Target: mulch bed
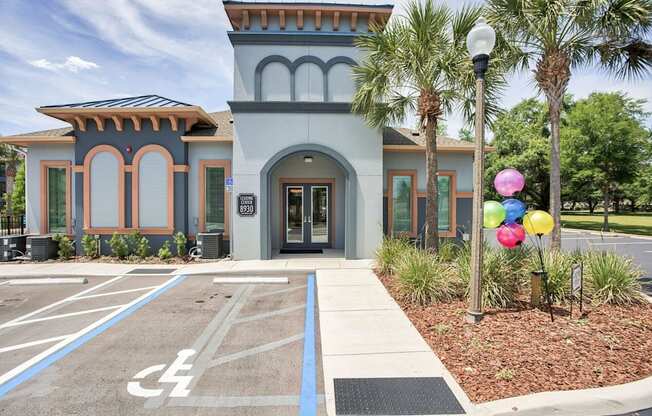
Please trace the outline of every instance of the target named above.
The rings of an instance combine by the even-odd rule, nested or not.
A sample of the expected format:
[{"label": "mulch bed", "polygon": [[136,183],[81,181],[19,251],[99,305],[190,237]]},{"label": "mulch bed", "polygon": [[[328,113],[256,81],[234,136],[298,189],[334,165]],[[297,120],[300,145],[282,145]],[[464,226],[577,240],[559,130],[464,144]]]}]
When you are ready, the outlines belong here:
[{"label": "mulch bed", "polygon": [[551,324],[549,312],[530,308],[528,303],[523,302],[512,309],[486,310],[484,319],[478,325],[466,324],[463,318],[468,303],[460,301],[421,306],[403,301],[393,277],[379,275],[380,279],[427,342],[460,384],[473,402],[481,402],[546,391],[582,389],[621,384],[638,380],[652,375],[652,304],[625,307],[611,306],[585,307],[581,320],[578,309],[574,308],[574,319],[569,319],[568,308],[554,308],[555,322]]}]

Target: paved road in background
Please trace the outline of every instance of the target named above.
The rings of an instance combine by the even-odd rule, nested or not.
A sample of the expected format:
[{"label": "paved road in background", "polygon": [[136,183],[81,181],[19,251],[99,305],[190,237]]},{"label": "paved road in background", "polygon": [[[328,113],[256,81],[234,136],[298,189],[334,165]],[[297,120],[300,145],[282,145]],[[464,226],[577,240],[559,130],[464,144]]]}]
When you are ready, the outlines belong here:
[{"label": "paved road in background", "polygon": [[[577,232],[562,232],[562,249],[569,251],[578,249],[585,251],[590,249],[595,250],[611,250],[623,255],[631,256],[634,262],[639,265],[645,276],[641,279],[644,291],[652,297],[652,238],[624,237],[620,236],[606,235],[602,236],[598,234],[579,231]],[[486,240],[491,244],[498,245],[495,236],[495,230],[486,230]],[[528,235],[527,244],[533,245],[533,242]],[[544,243],[548,245],[548,237],[543,237]]]}]

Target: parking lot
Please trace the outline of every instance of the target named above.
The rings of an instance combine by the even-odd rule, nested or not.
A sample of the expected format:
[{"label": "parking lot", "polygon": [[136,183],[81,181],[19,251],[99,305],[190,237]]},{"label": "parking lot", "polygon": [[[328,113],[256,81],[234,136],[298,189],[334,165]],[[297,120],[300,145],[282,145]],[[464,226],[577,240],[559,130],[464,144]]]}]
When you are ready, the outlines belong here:
[{"label": "parking lot", "polygon": [[289,275],[289,284],[214,284],[212,276],[183,276],[172,273],[155,275],[124,275],[107,278],[90,278],[87,285],[0,286],[0,415],[122,415],[173,414],[268,415],[325,414],[317,317],[315,312],[314,275]]}]

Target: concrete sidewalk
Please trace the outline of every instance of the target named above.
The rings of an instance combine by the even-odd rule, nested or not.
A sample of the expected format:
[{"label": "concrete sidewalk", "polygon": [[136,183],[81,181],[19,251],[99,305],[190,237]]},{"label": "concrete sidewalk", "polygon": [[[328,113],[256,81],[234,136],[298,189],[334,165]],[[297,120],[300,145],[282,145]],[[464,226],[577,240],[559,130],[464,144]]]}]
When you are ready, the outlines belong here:
[{"label": "concrete sidewalk", "polygon": [[334,378],[417,377],[442,377],[457,399],[467,413],[473,409],[467,396],[415,328],[375,275],[371,269],[342,270],[320,270],[316,271],[321,343],[327,411],[329,416],[335,416]]},{"label": "concrete sidewalk", "polygon": [[43,277],[77,276],[84,277],[122,275],[136,268],[167,269],[175,269],[173,273],[186,275],[201,274],[237,274],[252,273],[256,274],[265,273],[290,273],[314,271],[318,269],[370,269],[375,262],[369,259],[353,260],[348,260],[340,258],[317,258],[303,257],[301,258],[265,260],[248,260],[238,261],[224,260],[213,262],[200,262],[188,264],[141,264],[56,262],[32,263],[26,264],[0,263],[0,278]]}]

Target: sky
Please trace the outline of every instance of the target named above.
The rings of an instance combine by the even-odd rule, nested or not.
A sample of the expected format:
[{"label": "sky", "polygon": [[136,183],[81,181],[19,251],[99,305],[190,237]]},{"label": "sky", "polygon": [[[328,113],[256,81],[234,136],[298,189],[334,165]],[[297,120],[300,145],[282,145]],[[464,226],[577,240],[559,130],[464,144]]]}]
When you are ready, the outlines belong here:
[{"label": "sky", "polygon": [[[40,106],[153,94],[202,106],[207,112],[228,109],[226,102],[232,98],[233,51],[226,34],[231,28],[220,0],[215,0],[0,0],[0,136],[65,126],[62,122],[37,113],[34,109]],[[652,75],[637,81],[616,80],[597,70],[584,70],[573,74],[568,91],[577,98],[584,98],[594,91],[624,91],[634,98],[647,99],[646,110],[652,113]],[[502,106],[507,109],[522,100],[537,95],[529,73],[510,76],[509,86],[502,98]],[[445,122],[449,134],[455,136],[465,122],[456,114],[447,114]],[[473,1],[447,0],[450,7],[457,8]],[[395,1],[398,13],[407,1]],[[405,126],[413,127],[413,121],[406,120]],[[648,125],[652,126],[652,118],[648,118]]]}]

